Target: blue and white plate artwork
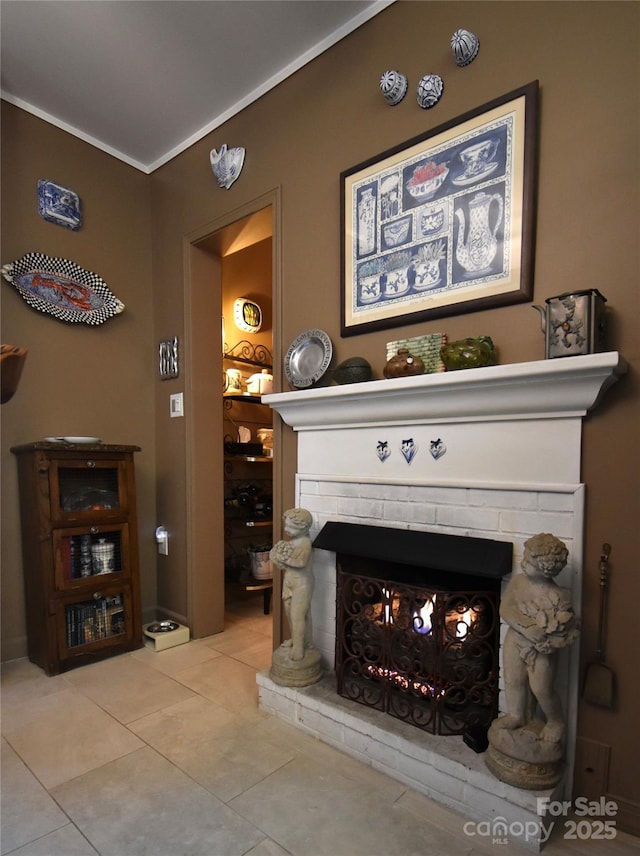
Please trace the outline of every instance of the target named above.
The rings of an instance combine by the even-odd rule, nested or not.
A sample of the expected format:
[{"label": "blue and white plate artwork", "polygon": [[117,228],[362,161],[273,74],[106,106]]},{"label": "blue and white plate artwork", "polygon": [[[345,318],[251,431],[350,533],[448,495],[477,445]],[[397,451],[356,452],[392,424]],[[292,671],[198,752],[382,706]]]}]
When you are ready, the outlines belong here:
[{"label": "blue and white plate artwork", "polygon": [[52,257],[32,251],[16,261],[5,265],[0,269],[4,278],[11,283],[29,306],[67,322],[94,325],[101,324],[109,318],[124,311],[124,304],[113,295],[102,278],[66,259]]},{"label": "blue and white plate artwork", "polygon": [[82,215],[80,198],[73,190],[64,187],[46,179],[39,179],[38,184],[38,210],[41,217],[46,220],[75,231],[79,230],[82,225]]}]

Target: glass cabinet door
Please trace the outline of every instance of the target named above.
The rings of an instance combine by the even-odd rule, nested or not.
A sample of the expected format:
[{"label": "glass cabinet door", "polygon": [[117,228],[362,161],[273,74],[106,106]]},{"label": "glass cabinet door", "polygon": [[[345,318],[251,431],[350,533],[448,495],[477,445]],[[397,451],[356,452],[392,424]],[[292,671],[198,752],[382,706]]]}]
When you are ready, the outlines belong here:
[{"label": "glass cabinet door", "polygon": [[129,532],[127,524],[102,524],[98,526],[88,526],[53,530],[53,545],[56,589],[61,590],[95,584],[95,577],[103,577],[116,574],[122,577],[130,575],[129,560]]},{"label": "glass cabinet door", "polygon": [[131,605],[130,589],[126,587],[108,586],[94,591],[91,595],[71,600],[67,598],[59,600],[57,611],[57,618],[59,625],[59,634],[60,658],[63,659],[85,649],[98,648],[110,645],[120,637],[124,643],[132,638]]},{"label": "glass cabinet door", "polygon": [[126,470],[122,461],[101,460],[88,458],[79,460],[52,461],[50,473],[50,498],[52,522],[66,522],[85,519],[89,517],[117,517],[127,513],[127,501]]}]

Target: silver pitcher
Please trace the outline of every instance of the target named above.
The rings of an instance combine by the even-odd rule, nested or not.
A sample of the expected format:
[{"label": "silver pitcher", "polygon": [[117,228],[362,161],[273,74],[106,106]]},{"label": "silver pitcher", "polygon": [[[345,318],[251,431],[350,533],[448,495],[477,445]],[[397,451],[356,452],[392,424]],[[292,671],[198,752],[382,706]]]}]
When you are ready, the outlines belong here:
[{"label": "silver pitcher", "polygon": [[546,359],[568,356],[592,354],[605,350],[605,308],[606,300],[596,288],[582,291],[572,292],[546,299],[546,309],[538,305],[532,306],[540,313],[542,330],[545,335],[546,351]]}]

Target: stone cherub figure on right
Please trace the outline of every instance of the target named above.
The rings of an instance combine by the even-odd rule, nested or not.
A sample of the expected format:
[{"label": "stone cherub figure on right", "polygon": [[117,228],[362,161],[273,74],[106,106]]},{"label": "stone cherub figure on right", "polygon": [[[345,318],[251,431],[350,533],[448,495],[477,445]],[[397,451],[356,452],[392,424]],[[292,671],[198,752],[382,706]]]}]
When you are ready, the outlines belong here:
[{"label": "stone cherub figure on right", "polygon": [[[552,534],[541,533],[525,541],[521,566],[523,573],[512,576],[501,602],[500,615],[509,626],[503,644],[503,660],[507,714],[494,721],[489,732],[490,748],[486,763],[499,778],[521,787],[542,787],[557,775],[564,750],[563,743],[565,724],[561,701],[555,686],[559,650],[572,645],[579,635],[579,627],[568,590],[557,585],[554,579],[567,565],[568,551],[564,543]],[[527,773],[527,765],[531,765],[531,775],[543,769],[545,764],[549,764],[544,784],[535,785]],[[522,772],[522,784],[511,779],[515,767]],[[536,704],[545,718],[536,717]]]}]

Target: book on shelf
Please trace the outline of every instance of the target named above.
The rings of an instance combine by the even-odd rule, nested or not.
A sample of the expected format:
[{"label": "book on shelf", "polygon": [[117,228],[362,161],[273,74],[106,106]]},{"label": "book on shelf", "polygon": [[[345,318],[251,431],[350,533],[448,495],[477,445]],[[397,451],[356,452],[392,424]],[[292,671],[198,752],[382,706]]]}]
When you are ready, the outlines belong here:
[{"label": "book on shelf", "polygon": [[126,627],[123,604],[121,595],[115,595],[95,601],[90,601],[66,606],[66,641],[68,647],[76,647],[126,633]]}]

